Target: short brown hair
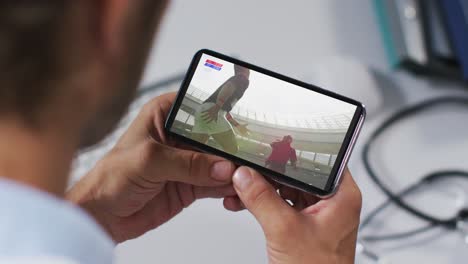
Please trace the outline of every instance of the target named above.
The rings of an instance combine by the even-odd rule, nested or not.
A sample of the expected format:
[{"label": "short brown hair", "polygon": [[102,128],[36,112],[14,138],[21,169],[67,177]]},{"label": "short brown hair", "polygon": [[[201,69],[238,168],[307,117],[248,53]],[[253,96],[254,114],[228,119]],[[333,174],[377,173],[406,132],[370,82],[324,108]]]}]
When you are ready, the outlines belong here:
[{"label": "short brown hair", "polygon": [[51,91],[52,87],[49,83],[59,71],[61,63],[56,55],[57,45],[60,45],[61,23],[62,19],[65,15],[66,6],[73,1],[55,0],[6,0],[0,2],[0,115],[10,112],[18,112],[26,117],[33,115],[38,106],[42,104]]}]

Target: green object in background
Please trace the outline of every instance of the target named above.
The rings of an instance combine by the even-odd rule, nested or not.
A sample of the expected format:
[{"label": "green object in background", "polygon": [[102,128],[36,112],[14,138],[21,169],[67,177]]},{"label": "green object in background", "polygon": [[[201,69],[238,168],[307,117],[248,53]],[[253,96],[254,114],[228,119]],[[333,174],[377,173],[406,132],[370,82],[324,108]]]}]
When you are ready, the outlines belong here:
[{"label": "green object in background", "polygon": [[[391,69],[403,69],[415,74],[436,77],[441,77],[452,80],[461,80],[461,75],[459,65],[454,58],[443,58],[434,55],[432,47],[431,39],[435,33],[432,27],[434,23],[438,22],[443,24],[447,21],[435,21],[434,12],[438,15],[440,11],[433,2],[438,0],[425,1],[427,0],[372,0],[377,22],[386,54],[388,63]],[[450,2],[453,0],[446,0]]]},{"label": "green object in background", "polygon": [[373,0],[373,4],[377,18],[377,20],[380,30],[384,46],[390,66],[394,68],[398,67],[400,63],[400,59],[399,57],[397,48],[394,43],[394,28],[393,31],[391,26],[392,22],[389,16],[387,11],[388,5],[386,5],[385,0]]}]

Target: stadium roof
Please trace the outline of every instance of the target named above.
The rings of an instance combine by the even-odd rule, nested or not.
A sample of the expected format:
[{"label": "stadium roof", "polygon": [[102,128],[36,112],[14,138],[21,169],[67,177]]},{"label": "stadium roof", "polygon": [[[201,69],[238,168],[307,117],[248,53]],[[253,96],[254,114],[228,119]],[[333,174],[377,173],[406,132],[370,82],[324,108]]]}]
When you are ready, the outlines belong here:
[{"label": "stadium roof", "polygon": [[[290,115],[278,113],[266,113],[257,111],[243,105],[241,101],[232,109],[231,114],[246,119],[252,120],[256,122],[269,124],[277,126],[321,130],[319,129],[334,130],[347,130],[354,114],[353,112],[338,114],[328,115],[321,113],[300,116],[296,115]],[[200,103],[206,100],[209,96],[209,94],[193,86],[190,86],[187,92],[188,97],[199,102]]]}]

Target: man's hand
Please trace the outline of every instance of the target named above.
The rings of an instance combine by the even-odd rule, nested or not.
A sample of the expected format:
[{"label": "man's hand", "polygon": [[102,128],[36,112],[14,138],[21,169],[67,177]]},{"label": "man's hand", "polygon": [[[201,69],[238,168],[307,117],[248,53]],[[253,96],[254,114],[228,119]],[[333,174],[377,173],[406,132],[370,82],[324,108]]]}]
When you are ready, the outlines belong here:
[{"label": "man's hand", "polygon": [[240,135],[245,136],[249,136],[250,134],[250,130],[246,127],[250,124],[240,124],[236,126],[235,127],[235,128]]},{"label": "man's hand", "polygon": [[120,242],[137,237],[155,228],[169,220],[197,199],[209,197],[220,198],[235,195],[231,180],[235,168],[232,163],[218,157],[188,150],[169,141],[164,134],[164,122],[176,95],[172,93],[155,98],[145,106],[128,130],[121,138],[113,149],[97,164],[93,170],[71,189],[67,196],[72,201],[77,203],[89,211],[105,228],[116,242]]},{"label": "man's hand", "polygon": [[216,104],[207,110],[202,112],[202,118],[206,121],[204,122],[210,123],[214,121],[216,123],[218,119],[218,114],[221,108],[220,106]]},{"label": "man's hand", "polygon": [[291,162],[291,165],[294,171],[297,171],[298,170],[297,163],[298,162],[295,161]]},{"label": "man's hand", "polygon": [[[241,167],[235,173],[233,179],[235,188],[240,198],[232,197],[225,199],[224,204],[227,209],[234,211],[242,210],[245,206],[255,217],[262,227],[266,237],[269,262],[273,264],[320,263],[354,263],[355,250],[361,205],[361,195],[348,170],[343,174],[343,180],[337,193],[329,199],[322,200],[299,191],[286,187],[279,187],[279,195],[273,186],[268,183],[262,176],[252,169]],[[287,203],[285,199],[292,202],[292,206]]]}]

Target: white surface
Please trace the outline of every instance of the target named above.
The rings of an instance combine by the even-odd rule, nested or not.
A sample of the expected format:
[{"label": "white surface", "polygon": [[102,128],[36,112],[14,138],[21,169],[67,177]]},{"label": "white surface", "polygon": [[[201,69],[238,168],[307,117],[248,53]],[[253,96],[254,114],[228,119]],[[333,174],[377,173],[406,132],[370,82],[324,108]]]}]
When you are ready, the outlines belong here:
[{"label": "white surface", "polygon": [[[403,104],[446,93],[462,93],[448,89],[450,85],[438,82],[432,82],[403,73],[389,73],[370,1],[317,0],[313,1],[248,0],[226,1],[205,0],[189,1],[175,0],[169,9],[146,72],[144,84],[185,70],[192,56],[198,49],[209,48],[229,54],[238,55],[242,59],[287,75],[301,79],[310,78],[310,69],[318,62],[329,57],[340,55],[352,56],[369,65],[378,73],[380,93],[385,96],[379,112],[367,122],[350,163],[351,169],[363,192],[364,202],[363,215],[385,198],[365,174],[360,157],[361,143],[365,141],[369,132],[389,114]],[[221,201],[208,200],[196,203],[169,223],[138,239],[124,243],[117,248],[117,263],[266,263],[263,234],[249,213],[228,213],[222,207]],[[375,166],[398,189],[416,180],[419,175],[434,169],[449,168],[468,169],[467,155],[468,149],[468,110],[446,108],[446,109],[400,125],[398,131],[385,135],[373,153]],[[382,263],[462,263],[468,259],[468,248],[463,242],[463,237],[457,233],[448,233],[436,231],[403,242],[369,245],[369,249],[385,257]],[[422,225],[423,223],[392,208],[384,213],[366,232],[388,233]],[[417,202],[434,212],[444,209],[446,214],[450,213],[451,199],[444,200],[432,195],[426,200]],[[357,263],[372,263],[366,257],[358,256]]]}]

